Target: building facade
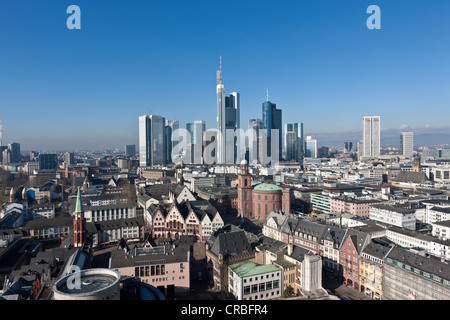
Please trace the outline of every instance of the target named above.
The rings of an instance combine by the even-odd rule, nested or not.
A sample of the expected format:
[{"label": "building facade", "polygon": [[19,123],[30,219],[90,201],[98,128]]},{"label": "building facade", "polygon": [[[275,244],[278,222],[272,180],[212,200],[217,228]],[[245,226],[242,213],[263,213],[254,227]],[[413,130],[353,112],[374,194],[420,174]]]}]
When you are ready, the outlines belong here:
[{"label": "building facade", "polygon": [[362,152],[361,154],[362,158],[377,158],[380,154],[380,131],[381,133],[380,124],[380,116],[363,116],[362,145]]},{"label": "building facade", "polygon": [[240,262],[229,266],[228,287],[229,293],[237,300],[267,300],[282,297],[282,268],[276,266],[272,264],[264,265],[258,265],[253,262]]},{"label": "building facade", "polygon": [[144,115],[139,117],[139,167],[149,167],[155,165],[166,164],[166,150],[165,127],[165,118],[158,115]]}]

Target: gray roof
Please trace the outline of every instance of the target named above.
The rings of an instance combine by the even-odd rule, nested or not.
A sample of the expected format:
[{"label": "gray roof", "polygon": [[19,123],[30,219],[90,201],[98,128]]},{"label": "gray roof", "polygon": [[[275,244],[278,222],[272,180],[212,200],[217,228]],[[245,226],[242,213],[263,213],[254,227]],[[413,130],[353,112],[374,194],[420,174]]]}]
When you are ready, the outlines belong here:
[{"label": "gray roof", "polygon": [[318,223],[309,221],[302,219],[300,219],[296,227],[295,231],[300,233],[305,233],[309,235],[317,237],[319,239],[323,234],[326,229],[325,225]]},{"label": "gray roof", "polygon": [[436,211],[444,213],[450,213],[450,207],[432,207],[430,210]]},{"label": "gray roof", "polygon": [[169,191],[174,193],[176,197],[186,188],[184,185],[182,185],[175,183],[171,183],[167,184],[158,184],[147,186],[145,188],[146,193],[152,197],[153,198],[158,200],[162,200],[165,196],[167,199],[169,195]]},{"label": "gray roof", "polygon": [[327,226],[327,227],[321,238],[320,242],[323,243],[324,240],[333,242],[338,249],[341,245],[346,233],[346,231],[347,230],[336,227],[331,226]]},{"label": "gray roof", "polygon": [[289,261],[284,259],[279,259],[281,260],[277,260],[273,261],[273,264],[277,265],[283,268],[295,267],[295,264]]},{"label": "gray roof", "polygon": [[410,214],[415,213],[415,209],[413,209],[402,207],[395,206],[384,204],[377,204],[372,206],[374,208],[383,209],[381,210],[386,210],[399,213],[404,215],[405,214]]},{"label": "gray roof", "polygon": [[442,262],[438,259],[431,256],[425,257],[401,248],[395,247],[391,251],[387,256],[387,258],[400,262],[431,274],[436,275],[443,279],[450,280],[450,265]]},{"label": "gray roof", "polygon": [[368,244],[369,236],[367,233],[362,232],[352,229],[348,229],[345,237],[344,241],[350,238],[353,243],[358,254],[360,254],[367,244]]},{"label": "gray roof", "polygon": [[270,238],[266,236],[261,236],[259,241],[257,247],[260,250],[266,250],[274,253],[281,252],[285,251],[288,245],[287,243],[279,241],[275,239]]},{"label": "gray roof", "polygon": [[310,251],[304,248],[297,246],[293,246],[293,250],[291,255],[287,255],[289,256],[296,260],[300,262],[303,261],[304,257],[306,254],[310,254]]},{"label": "gray roof", "polygon": [[221,254],[225,257],[227,256],[240,254],[245,253],[252,253],[252,249],[250,244],[246,236],[244,231],[233,231],[231,232],[219,233],[212,244],[210,251],[217,256]]},{"label": "gray roof", "polygon": [[[177,263],[188,262],[188,252],[190,252],[190,245],[184,244],[177,245],[174,249],[171,244],[167,244],[167,245],[138,250],[131,250],[127,253],[122,249],[118,249],[111,252],[111,268],[131,267],[143,263],[150,264],[154,261],[158,261],[162,263]],[[140,252],[139,255],[135,253]],[[185,266],[189,268],[189,265]]]},{"label": "gray roof", "polygon": [[200,200],[196,201],[185,201],[190,204],[191,208],[198,217],[201,222],[205,216],[206,215],[208,216],[210,220],[213,220],[216,215],[218,212],[217,210],[209,201],[205,200]]},{"label": "gray roof", "polygon": [[392,248],[393,247],[387,246],[385,246],[378,243],[371,242],[361,251],[364,253],[373,256],[377,258],[382,259],[387,255]]},{"label": "gray roof", "polygon": [[429,180],[425,173],[423,172],[400,171],[398,175],[398,176],[393,180],[397,182],[414,183],[423,183]]},{"label": "gray roof", "polygon": [[94,223],[98,231],[103,230],[110,230],[122,228],[138,226],[139,227],[146,225],[143,217],[137,217],[135,218],[122,219],[114,220],[102,221],[98,221]]},{"label": "gray roof", "polygon": [[24,228],[28,230],[42,229],[45,228],[54,227],[69,226],[73,226],[73,217],[68,216],[65,216],[61,217],[57,217],[50,219],[42,218],[28,221]]}]

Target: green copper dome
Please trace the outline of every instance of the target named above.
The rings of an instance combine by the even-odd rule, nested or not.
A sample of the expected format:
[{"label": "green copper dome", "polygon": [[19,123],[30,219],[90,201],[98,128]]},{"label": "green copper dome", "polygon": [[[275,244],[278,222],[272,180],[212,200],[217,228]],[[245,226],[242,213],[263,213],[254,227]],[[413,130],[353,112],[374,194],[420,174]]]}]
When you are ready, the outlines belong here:
[{"label": "green copper dome", "polygon": [[254,187],[254,190],[261,191],[281,191],[282,189],[282,188],[276,185],[267,183],[261,183]]}]

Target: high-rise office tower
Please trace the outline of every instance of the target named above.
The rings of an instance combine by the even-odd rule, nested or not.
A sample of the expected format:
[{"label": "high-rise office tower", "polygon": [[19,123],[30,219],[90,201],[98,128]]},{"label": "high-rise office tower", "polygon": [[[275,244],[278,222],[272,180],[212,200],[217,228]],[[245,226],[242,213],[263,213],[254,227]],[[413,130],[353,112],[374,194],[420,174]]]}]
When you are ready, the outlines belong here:
[{"label": "high-rise office tower", "polygon": [[20,144],[18,143],[15,142],[8,144],[8,148],[11,152],[11,156],[10,163],[16,163],[20,162],[21,158],[20,149]]},{"label": "high-rise office tower", "polygon": [[317,158],[318,154],[317,147],[317,140],[312,138],[311,136],[307,136],[305,142],[305,157],[313,158]]},{"label": "high-rise office tower", "polygon": [[353,145],[351,141],[346,141],[348,142],[344,142],[344,152],[346,153],[350,153],[352,151]]},{"label": "high-rise office tower", "polygon": [[75,164],[74,152],[66,152],[64,155],[64,165],[66,169],[67,167]]},{"label": "high-rise office tower", "polygon": [[227,137],[227,129],[234,131],[240,129],[240,94],[236,92],[230,93],[230,96],[225,96],[225,89],[222,83],[222,64],[220,58],[220,68],[216,74],[217,113],[217,128],[220,134],[217,140],[217,163],[235,163],[236,159],[240,159],[238,153],[240,149],[239,142],[239,136],[235,137]]},{"label": "high-rise office tower", "polygon": [[206,121],[195,121],[192,123],[186,123],[186,129],[190,136],[190,138],[187,142],[187,146],[190,151],[191,157],[191,162],[198,164],[203,162],[203,136],[206,129]]},{"label": "high-rise office tower", "polygon": [[401,132],[400,139],[400,147],[402,151],[402,155],[404,156],[408,159],[412,159],[413,157],[413,132]]},{"label": "high-rise office tower", "polygon": [[134,145],[125,145],[125,154],[128,158],[129,157],[135,156],[136,152],[136,145],[132,144]]},{"label": "high-rise office tower", "polygon": [[7,146],[4,146],[0,145],[0,163],[4,163],[3,160],[3,153],[6,149],[7,151]]},{"label": "high-rise office tower", "polygon": [[277,151],[272,150],[271,141],[272,134],[274,134],[276,129],[278,131],[278,153],[275,157],[275,159],[281,159],[282,149],[282,113],[281,109],[277,109],[275,104],[270,102],[268,98],[268,93],[267,95],[267,99],[262,105],[262,129],[266,129],[267,137],[267,146],[271,153]]},{"label": "high-rise office tower", "polygon": [[57,159],[57,154],[49,153],[40,153],[38,157],[39,161],[39,170],[52,170],[57,169],[58,164]]},{"label": "high-rise office tower", "polygon": [[165,127],[165,118],[158,115],[144,115],[139,117],[139,165],[142,167],[157,165],[166,163],[166,150]]},{"label": "high-rise office tower", "polygon": [[166,150],[165,155],[166,159],[166,163],[171,163],[173,159],[172,158],[172,151],[174,147],[178,144],[179,136],[178,130],[179,128],[179,123],[177,120],[171,121],[172,120],[167,120],[165,126],[165,130]]},{"label": "high-rise office tower", "polygon": [[2,155],[2,162],[3,164],[7,164],[12,163],[11,158],[11,150],[7,148],[3,150]]},{"label": "high-rise office tower", "polygon": [[247,161],[251,164],[255,164],[258,162],[259,152],[259,130],[261,129],[262,125],[262,120],[260,119],[251,119],[248,121],[248,125],[249,135],[245,138],[249,139],[246,141],[249,153],[248,152],[248,157]]},{"label": "high-rise office tower", "polygon": [[363,128],[362,137],[363,135],[362,144],[362,158],[377,158],[380,154],[380,116],[364,116],[363,119]]},{"label": "high-rise office tower", "polygon": [[287,160],[299,161],[303,158],[304,154],[304,146],[303,127],[303,123],[285,123],[283,130],[283,146],[285,158]]}]

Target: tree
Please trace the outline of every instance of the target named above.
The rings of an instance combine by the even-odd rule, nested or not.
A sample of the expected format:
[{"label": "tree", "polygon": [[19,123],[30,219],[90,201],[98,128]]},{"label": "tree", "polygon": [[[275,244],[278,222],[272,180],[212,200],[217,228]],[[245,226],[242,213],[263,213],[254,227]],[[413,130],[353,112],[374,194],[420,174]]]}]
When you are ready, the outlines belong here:
[{"label": "tree", "polygon": [[295,296],[294,295],[294,290],[292,286],[290,285],[284,290],[283,295],[286,298]]}]

